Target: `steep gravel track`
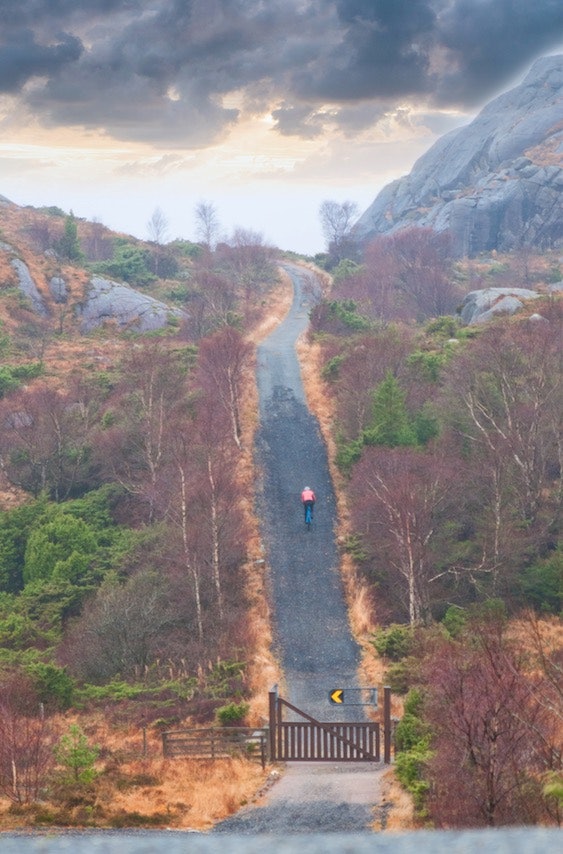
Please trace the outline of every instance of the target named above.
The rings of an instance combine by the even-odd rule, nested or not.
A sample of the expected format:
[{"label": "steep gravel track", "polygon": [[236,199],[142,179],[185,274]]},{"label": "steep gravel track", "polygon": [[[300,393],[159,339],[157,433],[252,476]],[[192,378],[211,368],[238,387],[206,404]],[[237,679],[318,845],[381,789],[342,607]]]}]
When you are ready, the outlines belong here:
[{"label": "steep gravel track", "polygon": [[[294,300],[286,320],[259,346],[257,375],[260,403],[260,427],[257,439],[256,457],[262,480],[259,496],[259,510],[270,569],[272,602],[278,652],[285,676],[285,696],[290,702],[322,720],[364,720],[361,707],[338,707],[327,702],[330,688],[356,685],[359,651],[351,636],[339,570],[334,531],[336,517],[335,500],[326,451],[317,420],[307,409],[295,347],[298,338],[308,325],[308,313],[315,300],[315,281],[313,275],[288,264],[294,285]],[[311,531],[305,529],[300,494],[305,485],[312,486],[317,498]]]},{"label": "steep gravel track", "polygon": [[[294,299],[288,316],[259,347],[257,376],[260,404],[260,426],[257,438],[256,459],[261,481],[258,487],[259,512],[270,571],[271,595],[276,648],[285,678],[279,692],[294,705],[321,721],[356,721],[366,719],[362,706],[330,704],[328,697],[332,688],[358,686],[359,650],[351,635],[339,569],[334,530],[336,518],[335,499],[324,442],[316,419],[307,408],[295,346],[297,339],[308,326],[308,314],[318,295],[314,276],[301,268],[286,265],[294,287]],[[374,763],[291,763],[267,795],[265,806],[246,808],[232,818],[218,824],[214,833],[266,833],[361,832],[373,819],[372,806],[378,802],[381,766]],[[314,488],[317,500],[311,531],[305,529],[300,494],[306,484]],[[300,719],[287,711],[285,719]]]}]

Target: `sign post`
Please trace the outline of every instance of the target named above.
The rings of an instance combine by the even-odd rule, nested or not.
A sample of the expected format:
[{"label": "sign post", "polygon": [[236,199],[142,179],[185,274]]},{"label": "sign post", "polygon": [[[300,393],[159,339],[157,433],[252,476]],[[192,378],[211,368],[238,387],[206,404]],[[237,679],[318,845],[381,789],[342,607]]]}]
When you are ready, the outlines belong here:
[{"label": "sign post", "polygon": [[269,693],[269,735],[270,761],[276,761],[276,738],[278,719],[278,688],[277,683]]},{"label": "sign post", "polygon": [[391,760],[391,743],[392,739],[391,724],[391,688],[385,685],[384,690],[384,764],[390,764]]}]

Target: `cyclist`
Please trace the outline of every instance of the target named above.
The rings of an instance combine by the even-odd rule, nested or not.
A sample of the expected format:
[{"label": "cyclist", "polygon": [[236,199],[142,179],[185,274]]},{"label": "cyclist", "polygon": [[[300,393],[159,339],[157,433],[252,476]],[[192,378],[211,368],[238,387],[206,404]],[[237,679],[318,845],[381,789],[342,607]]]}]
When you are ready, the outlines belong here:
[{"label": "cyclist", "polygon": [[304,507],[305,519],[307,521],[307,509],[310,508],[310,515],[312,520],[313,509],[316,499],[314,491],[310,487],[306,486],[303,490],[301,494],[301,499]]}]

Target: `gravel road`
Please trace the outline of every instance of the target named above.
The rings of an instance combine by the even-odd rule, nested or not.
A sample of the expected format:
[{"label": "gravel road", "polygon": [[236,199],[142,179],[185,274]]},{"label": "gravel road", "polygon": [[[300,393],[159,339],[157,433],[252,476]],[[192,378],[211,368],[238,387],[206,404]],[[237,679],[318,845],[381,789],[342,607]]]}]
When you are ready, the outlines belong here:
[{"label": "gravel road", "polygon": [[[339,706],[329,703],[329,691],[339,687],[358,687],[359,650],[351,635],[340,576],[334,530],[336,517],[335,500],[325,447],[317,421],[307,408],[295,347],[296,341],[308,326],[308,313],[319,294],[313,275],[293,265],[285,266],[294,284],[294,300],[286,320],[259,346],[257,378],[260,402],[260,427],[257,438],[256,457],[261,479],[258,510],[268,559],[276,646],[285,681],[279,692],[294,705],[321,721],[365,721],[363,706]],[[247,808],[215,827],[215,833],[246,833],[361,832],[373,819],[373,807],[378,801],[382,766],[372,763],[289,763],[280,779],[268,792],[263,806]],[[305,484],[314,488],[317,498],[312,529],[305,530],[300,494]],[[298,715],[286,712],[285,719],[299,719]]]},{"label": "gravel road", "polygon": [[[351,636],[339,570],[334,528],[336,516],[335,500],[325,447],[316,418],[307,409],[295,347],[298,337],[307,328],[309,311],[315,300],[315,280],[311,274],[289,265],[287,269],[294,281],[294,300],[286,320],[259,346],[257,376],[260,401],[260,427],[257,439],[257,463],[262,476],[259,513],[270,568],[271,592],[277,649],[285,677],[284,696],[293,704],[322,720],[364,720],[361,707],[338,707],[328,703],[328,694],[331,688],[356,686],[359,651]],[[312,528],[308,532],[304,525],[300,495],[305,484],[314,488],[317,498]]]}]

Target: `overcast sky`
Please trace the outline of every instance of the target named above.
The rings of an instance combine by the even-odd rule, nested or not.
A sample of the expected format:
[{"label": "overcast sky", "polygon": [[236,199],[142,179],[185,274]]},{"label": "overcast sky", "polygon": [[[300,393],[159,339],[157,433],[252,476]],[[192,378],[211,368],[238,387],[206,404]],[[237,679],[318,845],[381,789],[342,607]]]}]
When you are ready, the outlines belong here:
[{"label": "overcast sky", "polygon": [[226,236],[237,226],[258,232],[280,248],[312,253],[324,249],[317,210],[324,199],[356,202],[362,212],[386,183],[409,172],[416,159],[444,132],[467,123],[490,98],[520,82],[537,56],[563,52],[563,0],[0,0],[0,193],[20,205],[54,205],[146,240],[149,235],[147,224],[158,207],[169,222],[168,238],[196,239],[194,209],[200,200],[214,204]]}]

